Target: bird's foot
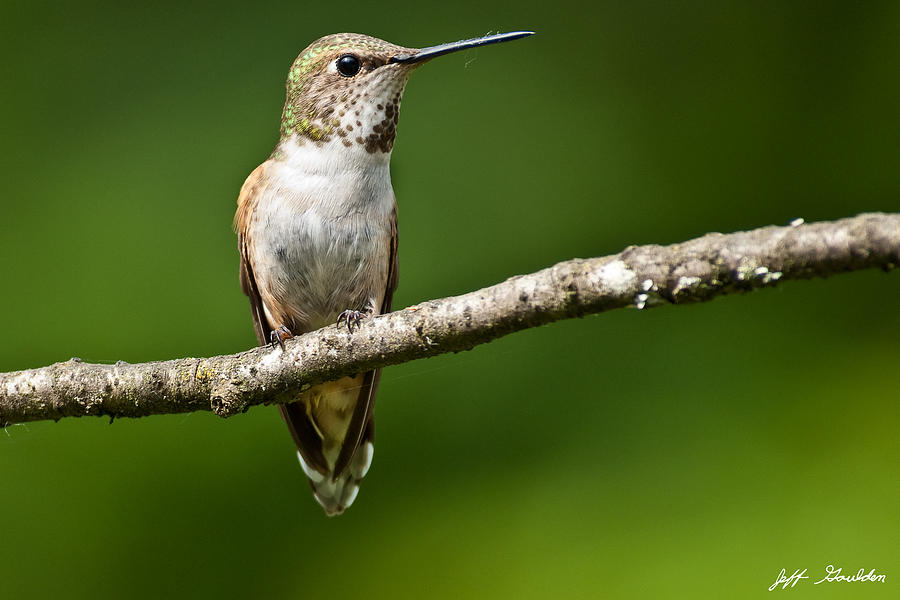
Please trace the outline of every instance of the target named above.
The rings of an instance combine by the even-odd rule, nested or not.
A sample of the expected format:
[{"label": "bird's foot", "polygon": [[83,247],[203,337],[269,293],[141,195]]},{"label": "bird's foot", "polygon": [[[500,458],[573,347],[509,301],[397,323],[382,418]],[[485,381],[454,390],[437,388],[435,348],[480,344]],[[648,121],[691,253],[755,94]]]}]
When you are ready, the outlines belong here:
[{"label": "bird's foot", "polygon": [[284,351],[284,340],[294,337],[292,333],[286,326],[282,325],[278,328],[271,331],[269,335],[270,341],[270,345],[274,348],[276,342]]},{"label": "bird's foot", "polygon": [[349,332],[353,333],[353,326],[355,325],[358,331],[361,325],[361,320],[366,314],[356,310],[344,310],[338,317],[336,324],[339,325],[346,323]]}]

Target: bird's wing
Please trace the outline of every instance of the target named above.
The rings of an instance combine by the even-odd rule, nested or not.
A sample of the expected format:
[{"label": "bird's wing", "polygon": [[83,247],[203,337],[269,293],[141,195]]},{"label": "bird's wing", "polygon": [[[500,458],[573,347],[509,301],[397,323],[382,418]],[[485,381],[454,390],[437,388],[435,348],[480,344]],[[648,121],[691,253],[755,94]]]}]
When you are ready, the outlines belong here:
[{"label": "bird's wing", "polygon": [[[334,474],[335,478],[350,464],[357,449],[365,442],[374,443],[374,427],[373,414],[375,397],[381,373],[381,368],[365,373],[359,396],[342,448],[335,465]],[[398,284],[398,260],[397,256],[398,244],[397,204],[395,198],[391,219],[391,232],[390,247],[385,294],[380,309],[380,314],[391,312],[393,294]]]},{"label": "bird's wing", "polygon": [[261,296],[253,273],[252,262],[250,256],[249,230],[250,220],[253,210],[264,187],[264,179],[263,175],[268,163],[263,163],[252,172],[245,181],[241,189],[238,200],[238,206],[234,220],[234,227],[238,235],[238,246],[240,257],[240,282],[242,290],[249,298],[255,333],[259,344],[264,346],[268,341],[267,336],[273,328],[267,321]]},{"label": "bird's wing", "polygon": [[398,286],[398,228],[397,205],[395,198],[393,211],[391,217],[391,230],[390,253],[387,288],[381,309],[382,314],[390,312],[392,308],[392,300],[393,294]]}]

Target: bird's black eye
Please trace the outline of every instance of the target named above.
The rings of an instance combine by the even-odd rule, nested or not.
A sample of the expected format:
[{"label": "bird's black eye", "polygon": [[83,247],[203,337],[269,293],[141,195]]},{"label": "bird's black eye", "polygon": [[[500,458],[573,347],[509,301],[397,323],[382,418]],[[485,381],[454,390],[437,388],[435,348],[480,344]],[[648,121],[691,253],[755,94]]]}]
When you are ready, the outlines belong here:
[{"label": "bird's black eye", "polygon": [[360,71],[361,65],[359,58],[350,54],[346,54],[337,59],[336,66],[339,73],[345,77],[352,77]]}]

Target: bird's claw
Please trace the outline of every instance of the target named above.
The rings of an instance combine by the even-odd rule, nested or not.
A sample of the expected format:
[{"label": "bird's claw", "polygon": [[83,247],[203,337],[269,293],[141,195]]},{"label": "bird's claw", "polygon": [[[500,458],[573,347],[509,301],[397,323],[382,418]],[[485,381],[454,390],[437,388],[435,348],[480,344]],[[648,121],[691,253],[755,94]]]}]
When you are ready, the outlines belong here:
[{"label": "bird's claw", "polygon": [[273,349],[276,343],[284,350],[284,340],[294,337],[292,333],[286,326],[282,325],[278,328],[271,331],[269,336],[270,340],[270,344]]},{"label": "bird's claw", "polygon": [[353,325],[355,325],[358,331],[361,325],[361,318],[365,315],[358,310],[344,310],[338,317],[336,325],[341,325],[342,323],[346,323],[349,332],[353,332]]}]

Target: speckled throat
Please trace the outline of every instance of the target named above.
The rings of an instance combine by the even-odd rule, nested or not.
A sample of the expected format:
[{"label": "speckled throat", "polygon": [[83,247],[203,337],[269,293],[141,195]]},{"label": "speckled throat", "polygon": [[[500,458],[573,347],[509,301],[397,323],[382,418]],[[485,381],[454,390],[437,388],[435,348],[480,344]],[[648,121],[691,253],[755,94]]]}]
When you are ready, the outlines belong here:
[{"label": "speckled throat", "polygon": [[[389,62],[393,56],[416,52],[372,37],[356,34],[337,34],[320,39],[304,50],[293,63],[287,78],[287,96],[282,116],[281,141],[297,136],[298,143],[312,142],[319,146],[338,141],[346,147],[360,146],[370,153],[389,153],[393,147],[402,94],[410,73],[416,66]],[[355,77],[341,77],[334,65],[335,60],[349,53],[360,59],[360,71]]]}]

